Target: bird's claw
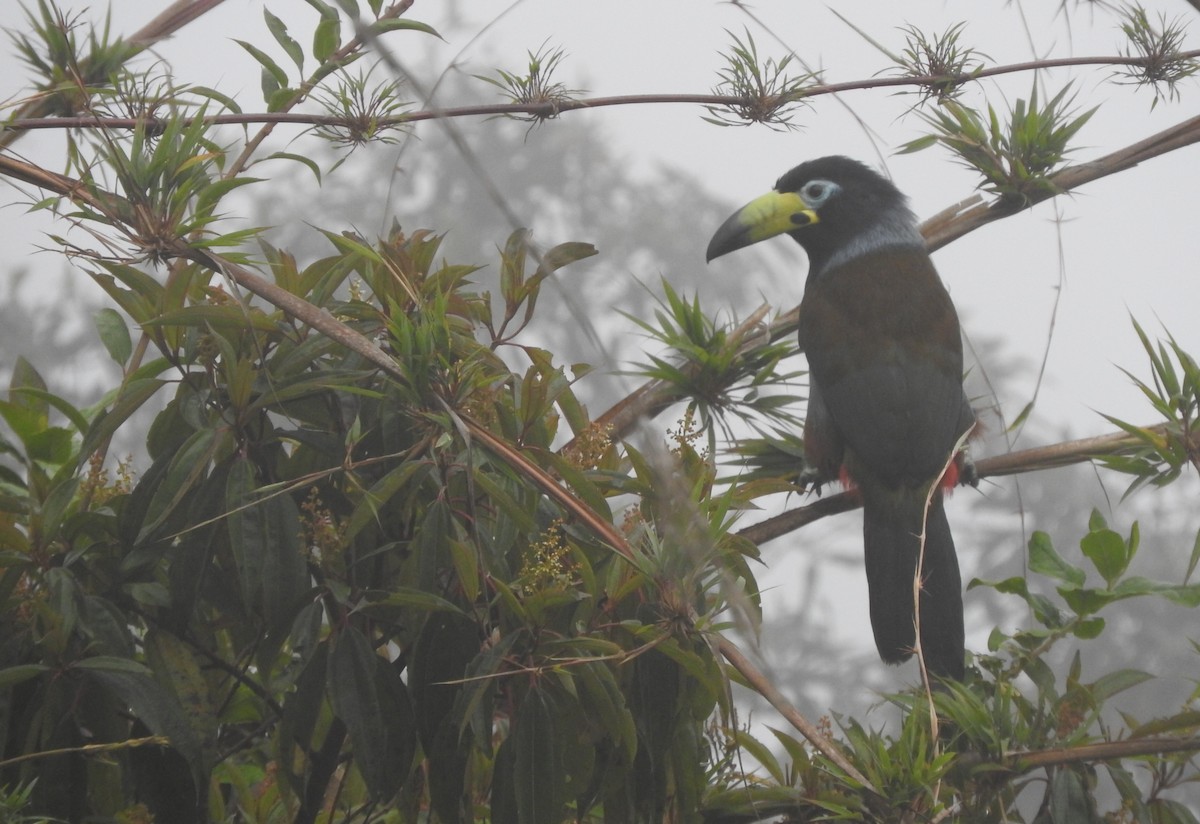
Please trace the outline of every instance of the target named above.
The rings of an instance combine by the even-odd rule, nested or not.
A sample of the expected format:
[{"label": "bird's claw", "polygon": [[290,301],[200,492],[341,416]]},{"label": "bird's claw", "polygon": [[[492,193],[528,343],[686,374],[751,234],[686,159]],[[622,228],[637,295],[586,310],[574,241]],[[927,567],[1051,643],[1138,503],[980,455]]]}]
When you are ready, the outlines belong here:
[{"label": "bird's claw", "polygon": [[817,468],[810,466],[806,466],[799,472],[797,480],[800,486],[818,496],[822,495],[822,489],[824,485],[828,480]]},{"label": "bird's claw", "polygon": [[959,472],[958,485],[971,485],[974,489],[978,487],[980,480],[979,472],[973,459],[970,454],[968,446],[964,446],[957,458]]}]

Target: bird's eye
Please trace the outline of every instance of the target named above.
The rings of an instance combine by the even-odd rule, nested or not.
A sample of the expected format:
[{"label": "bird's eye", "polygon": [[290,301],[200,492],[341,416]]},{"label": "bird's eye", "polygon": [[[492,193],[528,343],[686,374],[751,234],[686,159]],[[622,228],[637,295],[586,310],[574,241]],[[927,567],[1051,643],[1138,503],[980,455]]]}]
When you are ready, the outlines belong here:
[{"label": "bird's eye", "polygon": [[820,206],[839,190],[838,185],[829,181],[821,180],[815,180],[807,183],[801,188],[800,193],[802,197],[809,206],[815,208]]}]

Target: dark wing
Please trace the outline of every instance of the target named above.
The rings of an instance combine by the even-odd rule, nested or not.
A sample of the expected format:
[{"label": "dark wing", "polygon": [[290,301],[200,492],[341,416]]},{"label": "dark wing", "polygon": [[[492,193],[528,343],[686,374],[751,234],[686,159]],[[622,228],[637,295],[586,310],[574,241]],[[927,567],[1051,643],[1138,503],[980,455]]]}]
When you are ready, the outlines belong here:
[{"label": "dark wing", "polygon": [[928,256],[920,249],[890,248],[864,255],[808,281],[800,312],[800,342],[808,358],[812,381],[820,387],[820,396],[849,453],[846,460],[851,474],[866,472],[889,487],[924,484],[938,473],[965,427],[960,329],[955,309]]}]

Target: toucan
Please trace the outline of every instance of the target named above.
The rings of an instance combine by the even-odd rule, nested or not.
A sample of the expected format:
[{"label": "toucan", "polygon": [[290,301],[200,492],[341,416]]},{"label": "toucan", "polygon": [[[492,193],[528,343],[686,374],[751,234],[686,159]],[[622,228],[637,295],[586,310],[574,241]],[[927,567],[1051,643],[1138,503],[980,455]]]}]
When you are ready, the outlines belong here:
[{"label": "toucan", "polygon": [[[780,177],[772,191],[748,203],[722,223],[707,247],[708,260],[778,235],[788,234],[806,251],[809,267],[799,314],[799,344],[808,361],[809,381],[804,437],[806,473],[818,490],[823,482],[841,481],[861,496],[871,625],[881,659],[893,665],[909,659],[915,650],[919,623],[922,659],[930,676],[961,681],[964,675],[964,630],[961,580],[955,548],[943,504],[945,491],[972,474],[961,448],[978,421],[964,390],[961,330],[956,310],[931,260],[906,198],[892,182],[866,165],[844,156],[830,156],[802,163]],[[912,597],[919,564],[919,614]]]}]

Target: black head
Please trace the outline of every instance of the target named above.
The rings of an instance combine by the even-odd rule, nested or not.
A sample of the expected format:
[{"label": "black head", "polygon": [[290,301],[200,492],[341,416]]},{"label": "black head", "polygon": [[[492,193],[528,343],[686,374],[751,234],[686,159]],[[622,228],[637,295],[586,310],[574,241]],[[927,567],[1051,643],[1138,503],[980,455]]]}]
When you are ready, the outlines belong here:
[{"label": "black head", "polygon": [[905,197],[889,180],[862,163],[842,156],[830,156],[803,163],[780,177],[773,191],[749,203],[726,221],[713,237],[708,248],[708,260],[779,234],[788,234],[804,247],[810,258],[811,272],[818,273],[831,263],[885,245],[919,245],[921,238]]}]

